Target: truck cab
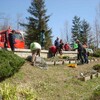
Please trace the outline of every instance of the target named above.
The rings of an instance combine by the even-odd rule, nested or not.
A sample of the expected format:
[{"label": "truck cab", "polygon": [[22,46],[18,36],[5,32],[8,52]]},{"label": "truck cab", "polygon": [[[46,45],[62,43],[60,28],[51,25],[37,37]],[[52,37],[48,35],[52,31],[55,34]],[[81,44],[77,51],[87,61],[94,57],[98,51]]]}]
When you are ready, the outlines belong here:
[{"label": "truck cab", "polygon": [[[1,30],[0,33],[0,47],[3,48],[10,48],[9,42],[9,38],[8,40],[9,36],[8,38],[9,33],[13,30],[9,28],[10,29],[5,30]],[[25,47],[25,43],[24,38],[20,31],[16,31],[15,29],[15,35],[14,33],[15,37],[15,45],[14,43],[15,48],[24,49]]]}]

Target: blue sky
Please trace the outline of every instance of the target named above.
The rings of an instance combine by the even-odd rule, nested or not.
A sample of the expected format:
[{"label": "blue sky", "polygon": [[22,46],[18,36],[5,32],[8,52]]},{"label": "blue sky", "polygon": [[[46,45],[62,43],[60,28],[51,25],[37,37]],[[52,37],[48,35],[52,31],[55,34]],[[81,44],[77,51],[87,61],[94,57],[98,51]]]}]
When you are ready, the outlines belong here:
[{"label": "blue sky", "polygon": [[[54,41],[57,36],[62,38],[61,35],[62,37],[61,33],[64,31],[65,25],[65,23],[68,23],[68,30],[70,35],[70,28],[72,25],[72,21],[74,16],[76,15],[81,18],[81,20],[85,19],[88,22],[92,25],[93,25],[93,22],[95,18],[96,12],[96,8],[100,2],[100,0],[45,0],[45,3],[47,11],[47,15],[51,15],[50,19],[48,23],[49,28],[52,28],[52,35],[54,36],[53,39]],[[20,14],[23,19],[23,21],[27,20],[25,18],[29,16],[29,12],[28,14],[27,9],[29,8],[31,1],[32,0],[0,0],[1,1],[0,4],[0,18],[2,18],[4,16],[8,16],[10,24],[16,26],[16,16]],[[1,23],[3,19],[0,19],[0,21]]]}]

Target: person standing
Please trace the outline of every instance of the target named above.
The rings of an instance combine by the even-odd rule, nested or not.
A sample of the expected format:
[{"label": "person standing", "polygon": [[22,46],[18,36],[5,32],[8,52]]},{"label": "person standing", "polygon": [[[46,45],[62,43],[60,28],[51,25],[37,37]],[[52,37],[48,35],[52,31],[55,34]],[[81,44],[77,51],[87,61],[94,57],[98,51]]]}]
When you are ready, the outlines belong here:
[{"label": "person standing", "polygon": [[75,51],[78,49],[78,45],[75,41],[73,48],[74,48],[74,52]]},{"label": "person standing", "polygon": [[40,56],[41,49],[41,45],[40,44],[36,42],[32,42],[30,45],[30,47],[32,54],[32,65],[35,66],[36,61],[36,57],[37,55]]},{"label": "person standing", "polygon": [[8,39],[9,37],[9,42],[11,50],[14,52],[15,48],[14,46],[15,42],[15,35],[14,37],[15,30],[12,30],[10,34],[9,32]]},{"label": "person standing", "polygon": [[86,50],[87,46],[85,42],[83,45],[83,51],[84,63],[87,63],[88,65],[88,54]]},{"label": "person standing", "polygon": [[57,38],[54,42],[55,47],[56,45],[57,52],[56,53],[60,52],[59,51],[59,47],[60,43],[58,36]]},{"label": "person standing", "polygon": [[59,46],[59,54],[62,55],[62,52],[64,48],[64,44],[61,38]]},{"label": "person standing", "polygon": [[83,48],[83,47],[79,40],[76,40],[77,45],[78,43],[78,49],[77,47],[78,51],[78,59],[80,59],[81,63],[84,64],[84,60],[82,56]]}]

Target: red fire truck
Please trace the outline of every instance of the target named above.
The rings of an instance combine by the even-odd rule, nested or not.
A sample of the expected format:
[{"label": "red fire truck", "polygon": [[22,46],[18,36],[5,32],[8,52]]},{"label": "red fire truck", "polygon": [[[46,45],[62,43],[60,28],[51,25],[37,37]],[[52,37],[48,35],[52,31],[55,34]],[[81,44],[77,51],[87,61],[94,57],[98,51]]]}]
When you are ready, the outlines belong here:
[{"label": "red fire truck", "polygon": [[[13,30],[9,28],[6,30],[4,30],[0,31],[0,47],[2,48],[6,48],[4,47],[10,48],[8,37],[8,34]],[[15,45],[14,43],[15,48],[17,48],[24,49],[25,47],[24,37],[23,36],[20,31],[16,31],[15,29],[15,35],[14,33],[15,37]]]}]

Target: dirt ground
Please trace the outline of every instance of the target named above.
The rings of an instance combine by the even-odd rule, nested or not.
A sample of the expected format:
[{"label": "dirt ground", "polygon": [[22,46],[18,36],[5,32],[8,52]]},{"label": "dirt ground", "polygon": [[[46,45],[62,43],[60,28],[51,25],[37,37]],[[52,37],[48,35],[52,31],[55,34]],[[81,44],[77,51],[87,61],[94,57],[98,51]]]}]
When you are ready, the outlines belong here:
[{"label": "dirt ground", "polygon": [[65,69],[67,69],[71,71],[71,72],[75,74],[72,74],[76,77],[79,77],[82,72],[84,75],[90,75],[91,73],[95,73],[96,71],[97,70],[93,70],[93,66],[97,64],[100,64],[100,58],[98,59],[96,60],[98,61],[91,61],[87,64],[77,65],[77,67],[75,68],[69,68],[65,66]]},{"label": "dirt ground", "polygon": [[81,71],[86,72],[91,72],[92,71],[93,73],[93,66],[97,64],[100,64],[100,58],[98,59],[96,60],[98,61],[91,61],[87,64],[80,65],[79,64],[77,69],[79,72],[83,72]]},{"label": "dirt ground", "polygon": [[[54,65],[48,65],[48,69],[46,70],[51,71],[51,70],[57,70],[58,69],[57,67],[60,67],[59,69],[61,69],[61,70],[66,70],[66,71],[69,71],[69,73],[73,73],[74,76],[73,77],[75,76],[76,77],[77,76],[77,77],[80,76],[80,73],[83,73],[84,75],[90,74],[90,73],[94,73],[95,72],[95,70],[93,70],[93,66],[97,64],[100,64],[100,58],[97,59],[97,61],[91,61],[88,64],[77,65],[77,67],[76,68],[72,68],[67,66],[67,64],[64,64],[64,65],[56,65],[54,66]],[[22,67],[28,66],[28,68],[30,68],[33,67],[33,70],[35,68],[35,70],[37,69],[37,70],[40,70],[41,68],[39,68],[37,69],[38,68],[31,65],[28,61],[27,64],[25,64],[25,66]],[[29,67],[29,66],[31,66]],[[63,67],[61,68],[61,67]],[[44,70],[45,71],[45,70]]]}]

